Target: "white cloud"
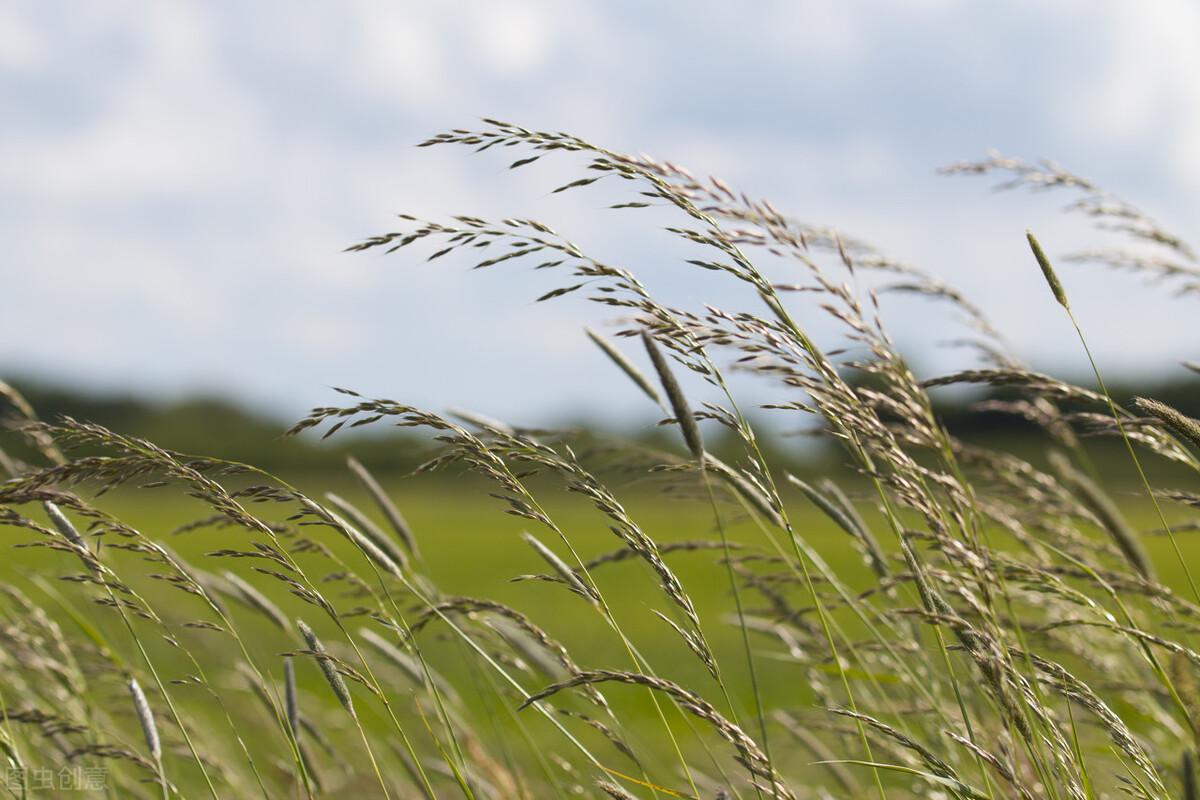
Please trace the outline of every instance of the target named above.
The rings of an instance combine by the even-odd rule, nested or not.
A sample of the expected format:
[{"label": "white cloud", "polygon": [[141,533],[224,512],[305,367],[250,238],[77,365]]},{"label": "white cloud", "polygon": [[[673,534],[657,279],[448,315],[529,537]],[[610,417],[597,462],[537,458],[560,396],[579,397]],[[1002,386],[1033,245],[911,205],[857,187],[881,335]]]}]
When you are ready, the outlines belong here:
[{"label": "white cloud", "polygon": [[[1200,187],[1200,89],[1193,77],[1200,71],[1200,53],[1194,44],[1200,31],[1200,8],[1185,0],[1165,0],[1161,2],[1132,5],[1118,2],[1103,4],[1098,18],[1102,23],[1097,38],[1104,57],[1095,69],[1083,68],[1075,70],[1060,99],[1059,118],[1081,138],[1097,138],[1111,146],[1135,153],[1140,161],[1154,160],[1160,169],[1180,170],[1191,185]],[[1146,146],[1165,143],[1166,147]]]},{"label": "white cloud", "polygon": [[475,45],[485,54],[483,60],[491,68],[510,75],[528,74],[532,70],[543,67],[551,50],[551,22],[547,17],[545,4],[520,3],[488,4],[477,10],[481,13],[470,25]]},{"label": "white cloud", "polygon": [[48,48],[46,40],[36,28],[16,13],[14,9],[10,9],[8,14],[0,14],[0,70],[18,73],[29,73],[43,65],[48,55]]},{"label": "white cloud", "polygon": [[[427,7],[425,11],[415,11],[412,6],[389,3],[360,3],[353,7],[353,45],[344,53],[330,52],[330,61],[345,58],[351,59],[357,67],[354,78],[363,92],[377,102],[401,105],[419,103],[435,103],[453,88],[447,82],[450,61],[457,55],[438,45],[441,34]],[[322,67],[338,69],[336,65],[326,62]]]}]

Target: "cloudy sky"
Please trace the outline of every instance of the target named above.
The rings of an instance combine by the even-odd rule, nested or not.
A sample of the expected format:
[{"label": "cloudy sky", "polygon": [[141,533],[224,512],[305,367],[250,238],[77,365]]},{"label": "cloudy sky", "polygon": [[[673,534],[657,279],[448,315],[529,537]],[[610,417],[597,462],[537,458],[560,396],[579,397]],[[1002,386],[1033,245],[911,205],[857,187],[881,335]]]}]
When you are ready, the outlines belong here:
[{"label": "cloudy sky", "polygon": [[[810,223],[834,225],[955,283],[999,322],[1018,354],[1042,369],[1080,375],[1081,356],[1033,268],[1021,234],[1032,226],[1053,254],[1097,241],[1087,224],[1058,214],[1068,196],[991,193],[989,180],[938,177],[936,167],[994,149],[1029,158],[1047,156],[1095,180],[1189,236],[1200,187],[1200,13],[1190,2],[793,2],[341,2],[72,2],[15,0],[0,7],[0,312],[0,372],[167,397],[193,391],[220,392],[289,416],[330,399],[329,385],[343,385],[432,407],[463,406],[517,421],[588,416],[614,419],[645,407],[582,336],[583,324],[604,325],[605,314],[581,300],[533,304],[552,283],[521,268],[472,273],[462,261],[344,254],[342,247],[395,226],[394,213],[532,216],[550,223],[597,255],[645,271],[654,289],[698,300],[680,251],[656,231],[664,220],[608,210],[605,193],[548,194],[580,164],[566,160],[509,172],[507,156],[413,145],[428,135],[491,115],[532,127],[569,130],[615,149],[653,154],[714,175]],[[1063,266],[1065,280],[1102,363],[1111,373],[1166,374],[1180,358],[1196,358],[1195,303],[1090,266]],[[924,372],[954,365],[966,356],[938,353],[930,306],[910,301],[888,310],[894,329]]]}]

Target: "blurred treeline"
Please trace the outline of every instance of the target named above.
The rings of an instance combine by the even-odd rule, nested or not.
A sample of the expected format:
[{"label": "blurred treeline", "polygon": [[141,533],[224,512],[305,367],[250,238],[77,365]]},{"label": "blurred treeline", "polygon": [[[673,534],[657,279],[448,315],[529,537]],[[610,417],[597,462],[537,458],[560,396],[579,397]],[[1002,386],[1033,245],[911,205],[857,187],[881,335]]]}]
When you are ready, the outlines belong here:
[{"label": "blurred treeline", "polygon": [[[100,395],[31,380],[8,381],[23,394],[42,420],[50,423],[63,416],[99,424],[118,432],[144,438],[170,450],[251,463],[273,473],[290,474],[341,469],[347,454],[352,454],[375,472],[410,472],[436,453],[436,444],[428,435],[380,424],[359,432],[346,432],[325,442],[310,434],[288,439],[282,433],[295,421],[255,411],[223,398],[198,397],[171,402],[157,402],[134,396]],[[1037,462],[1047,445],[1046,437],[1027,421],[1015,415],[979,408],[985,401],[1020,397],[1019,390],[992,389],[969,393],[934,390],[935,408],[949,431],[962,439],[1014,452]],[[781,426],[775,412],[759,411],[760,420],[771,434],[759,437],[767,458],[782,468],[804,473],[837,469],[841,460],[836,447],[818,436]],[[1200,380],[1184,380],[1165,383],[1109,386],[1118,402],[1126,405],[1134,395],[1155,397],[1194,417],[1200,417]],[[651,450],[681,452],[671,429],[644,424],[623,430],[601,429],[584,422],[567,427],[580,439],[600,443],[621,438]],[[10,406],[0,397],[0,449],[19,460],[33,458],[19,433],[11,428],[20,421]],[[736,439],[713,426],[706,432],[708,448],[720,456],[738,460]],[[1121,455],[1113,441],[1095,443],[1101,458]],[[1114,458],[1114,469],[1120,470],[1122,458]]]}]

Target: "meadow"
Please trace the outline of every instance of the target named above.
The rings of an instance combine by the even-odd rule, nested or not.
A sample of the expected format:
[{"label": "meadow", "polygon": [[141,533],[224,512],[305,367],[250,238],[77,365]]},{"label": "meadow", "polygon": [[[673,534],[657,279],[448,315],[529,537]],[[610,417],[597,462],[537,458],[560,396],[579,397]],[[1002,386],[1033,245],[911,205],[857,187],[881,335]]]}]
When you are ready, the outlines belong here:
[{"label": "meadow", "polygon": [[[299,440],[391,424],[432,434],[438,447],[416,474],[373,473],[354,460],[336,473],[276,475],[214,453],[181,452],[82,419],[41,419],[16,388],[0,384],[21,447],[0,458],[0,530],[12,547],[2,565],[0,733],[9,796],[235,797],[982,798],[1196,797],[1194,759],[1200,731],[1200,597],[1195,578],[1199,422],[1152,398],[1120,405],[1108,391],[1054,262],[1031,233],[1027,268],[1045,276],[1045,295],[1073,323],[1094,380],[1080,386],[1029,370],[1009,352],[981,309],[939,280],[840,233],[810,226],[670,163],[615,153],[575,137],[488,120],[480,130],[452,130],[423,144],[501,151],[514,170],[551,156],[576,159],[582,174],[554,191],[585,191],[604,178],[624,192],[613,209],[671,215],[667,232],[694,250],[686,264],[737,289],[705,306],[683,308],[657,299],[632,270],[598,260],[539,220],[458,217],[436,223],[401,214],[398,227],[350,249],[499,270],[525,265],[563,277],[540,301],[590,299],[612,311],[614,330],[589,333],[619,382],[657,408],[674,440],[666,448],[522,427],[465,413],[444,415],[346,390],[290,430]],[[1057,167],[994,157],[950,172],[1004,175],[1011,185],[1073,192],[1073,206],[1146,251],[1091,258],[1173,283],[1188,303],[1200,276],[1189,247],[1140,211]],[[952,308],[977,360],[951,375],[917,377],[886,332],[884,294],[919,294]],[[837,468],[798,475],[768,457],[777,428],[755,425],[727,377],[736,372],[773,388],[769,407],[838,447]],[[1020,443],[968,441],[951,434],[930,398],[942,385],[1003,387],[987,410],[1023,418],[1031,431]],[[816,313],[835,325],[816,339],[800,321]],[[769,277],[778,262],[790,264],[791,283]],[[714,456],[717,434],[737,445]]]}]

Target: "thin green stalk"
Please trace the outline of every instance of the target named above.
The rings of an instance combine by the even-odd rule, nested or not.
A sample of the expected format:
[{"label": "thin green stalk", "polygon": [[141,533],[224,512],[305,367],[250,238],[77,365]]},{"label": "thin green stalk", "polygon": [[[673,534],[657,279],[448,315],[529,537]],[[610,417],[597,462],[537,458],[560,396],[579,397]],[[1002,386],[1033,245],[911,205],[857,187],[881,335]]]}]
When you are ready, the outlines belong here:
[{"label": "thin green stalk", "polygon": [[[766,722],[761,693],[740,594],[732,564],[732,556],[724,524],[718,508],[708,472],[701,459],[700,466],[702,477],[720,536],[730,589],[733,595],[755,706],[756,714],[763,742],[763,748],[768,764],[772,763]],[[718,682],[733,715],[735,724],[739,724],[733,702],[718,672]],[[755,781],[755,792],[758,797],[762,796],[761,790]],[[773,784],[772,793],[777,796],[777,792]]]},{"label": "thin green stalk", "polygon": [[1065,311],[1080,341],[1098,384],[1143,486],[1154,507],[1157,516],[1170,541],[1171,545],[1187,579],[1196,602],[1200,604],[1200,592],[1180,547],[1143,469],[1111,394],[1108,390],[1078,321],[1071,308],[1065,291],[1052,265],[1031,232],[1027,232],[1027,239],[1036,260],[1056,300]]},{"label": "thin green stalk", "polygon": [[1073,711],[1073,703],[1069,697],[1066,702],[1071,733],[1071,740],[1076,759],[1079,764],[1085,792],[1088,799],[1093,798],[1095,794],[1079,740],[1078,730]]},{"label": "thin green stalk", "polygon": [[1196,602],[1200,604],[1200,591],[1179,545],[1177,538],[1168,522],[1142,466],[1113,400],[1106,386],[1079,324],[1071,310],[1067,308],[1067,313],[1083,347],[1100,389],[1106,400],[1110,412],[1117,426],[1128,453],[1136,469],[1139,479],[1153,506],[1161,526],[1166,533],[1178,562],[1182,568]]}]

